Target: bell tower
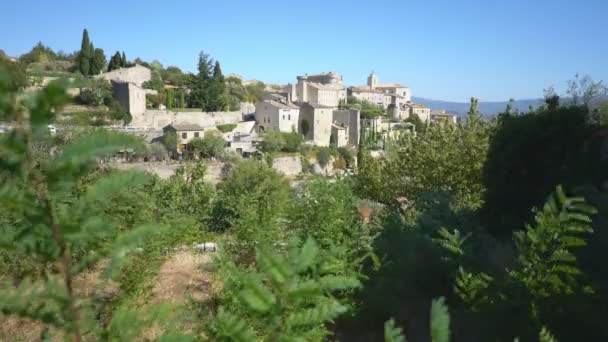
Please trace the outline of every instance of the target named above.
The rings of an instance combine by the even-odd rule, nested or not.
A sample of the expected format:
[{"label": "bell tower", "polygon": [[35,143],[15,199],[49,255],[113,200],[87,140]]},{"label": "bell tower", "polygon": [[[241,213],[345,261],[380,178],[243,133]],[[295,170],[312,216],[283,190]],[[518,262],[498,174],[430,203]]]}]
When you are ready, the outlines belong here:
[{"label": "bell tower", "polygon": [[373,72],[368,76],[367,83],[367,84],[370,88],[371,89],[375,89],[377,84],[377,77],[375,73]]}]

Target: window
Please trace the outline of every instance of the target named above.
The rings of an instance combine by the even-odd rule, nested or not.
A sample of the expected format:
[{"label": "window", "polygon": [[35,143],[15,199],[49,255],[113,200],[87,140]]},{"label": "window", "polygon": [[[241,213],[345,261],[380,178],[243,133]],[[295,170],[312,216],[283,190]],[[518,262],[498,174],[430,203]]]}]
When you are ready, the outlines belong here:
[{"label": "window", "polygon": [[288,120],[291,120],[291,115],[289,114],[288,116]]},{"label": "window", "polygon": [[285,119],[285,115],[283,113],[282,118],[284,121]]},{"label": "window", "polygon": [[182,139],[187,139],[187,132],[183,132],[181,136],[182,136]]},{"label": "window", "polygon": [[195,132],[194,135],[195,138],[198,138],[199,136],[199,132]]}]

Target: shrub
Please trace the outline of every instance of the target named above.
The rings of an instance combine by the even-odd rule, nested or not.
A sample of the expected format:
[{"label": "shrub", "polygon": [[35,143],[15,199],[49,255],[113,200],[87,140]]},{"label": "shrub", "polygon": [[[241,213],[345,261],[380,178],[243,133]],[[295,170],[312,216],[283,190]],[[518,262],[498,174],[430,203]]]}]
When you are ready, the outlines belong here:
[{"label": "shrub", "polygon": [[276,131],[272,131],[263,135],[263,140],[261,144],[261,150],[264,152],[277,152],[281,150],[285,147],[285,141],[284,137],[280,132]]},{"label": "shrub", "polygon": [[331,148],[327,147],[321,147],[317,152],[316,158],[320,166],[324,167],[328,164],[333,153]]},{"label": "shrub", "polygon": [[355,152],[353,148],[351,147],[341,147],[337,149],[339,156],[344,160],[348,167],[354,167],[354,162]]},{"label": "shrub", "polygon": [[189,144],[193,151],[202,158],[221,157],[224,155],[226,143],[223,137],[217,132],[212,131],[206,133],[203,138],[195,138],[191,140]]},{"label": "shrub", "polygon": [[112,101],[112,87],[110,83],[105,80],[99,79],[91,79],[85,87],[81,91],[78,97],[78,101],[83,104],[88,105],[98,106],[105,105],[109,105]]},{"label": "shrub", "polygon": [[283,150],[287,152],[297,152],[299,148],[303,142],[304,138],[301,134],[294,132],[290,132],[292,133],[282,133],[285,144]]},{"label": "shrub", "polygon": [[340,158],[334,161],[333,166],[334,168],[339,169],[345,170],[347,166],[346,162],[344,159]]}]

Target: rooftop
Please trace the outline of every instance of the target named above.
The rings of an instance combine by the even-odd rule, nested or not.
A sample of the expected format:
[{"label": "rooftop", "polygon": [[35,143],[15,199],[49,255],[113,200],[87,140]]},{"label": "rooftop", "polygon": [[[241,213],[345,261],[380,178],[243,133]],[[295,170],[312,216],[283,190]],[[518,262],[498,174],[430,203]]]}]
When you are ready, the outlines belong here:
[{"label": "rooftop", "polygon": [[289,102],[285,103],[283,103],[273,100],[266,100],[262,102],[264,102],[269,104],[277,108],[284,109],[299,109],[299,107],[294,104]]},{"label": "rooftop", "polygon": [[339,84],[323,84],[312,82],[308,84],[318,89],[323,90],[341,90],[345,88],[343,85]]},{"label": "rooftop", "polygon": [[204,130],[204,128],[196,124],[172,124],[165,127],[166,128],[171,127],[175,129],[177,131],[200,131]]},{"label": "rooftop", "polygon": [[377,88],[409,88],[408,86],[399,84],[400,83],[385,83],[381,84],[377,84],[376,87]]},{"label": "rooftop", "polygon": [[412,108],[429,108],[426,106],[421,104],[409,103],[410,104],[405,104],[408,106]]}]

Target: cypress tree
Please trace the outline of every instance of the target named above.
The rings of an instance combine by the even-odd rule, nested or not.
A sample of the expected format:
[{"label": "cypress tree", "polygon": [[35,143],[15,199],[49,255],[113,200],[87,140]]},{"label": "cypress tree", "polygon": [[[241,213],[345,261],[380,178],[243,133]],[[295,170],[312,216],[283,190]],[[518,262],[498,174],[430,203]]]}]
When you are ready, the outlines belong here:
[{"label": "cypress tree", "polygon": [[93,57],[91,61],[90,72],[91,75],[97,75],[103,70],[106,63],[106,58],[103,49],[98,48],[94,50],[94,52]]},{"label": "cypress tree", "polygon": [[121,61],[121,67],[126,67],[128,62],[124,51],[122,52]]},{"label": "cypress tree", "polygon": [[79,54],[79,70],[81,74],[85,76],[89,75],[90,71],[90,63],[92,56],[93,51],[91,49],[91,45],[87,29],[84,29],[83,34],[80,53]]},{"label": "cypress tree", "polygon": [[185,95],[183,90],[181,91],[180,92],[179,104],[180,108],[185,108]]},{"label": "cypress tree", "polygon": [[209,96],[208,100],[210,104],[209,109],[212,111],[220,111],[224,109],[224,95],[226,90],[224,77],[222,73],[221,68],[219,61],[216,61],[213,70],[213,75],[210,83]]},{"label": "cypress tree", "polygon": [[108,71],[110,71],[121,68],[122,64],[122,59],[121,55],[119,51],[116,51],[116,52],[112,57],[108,66]]}]

